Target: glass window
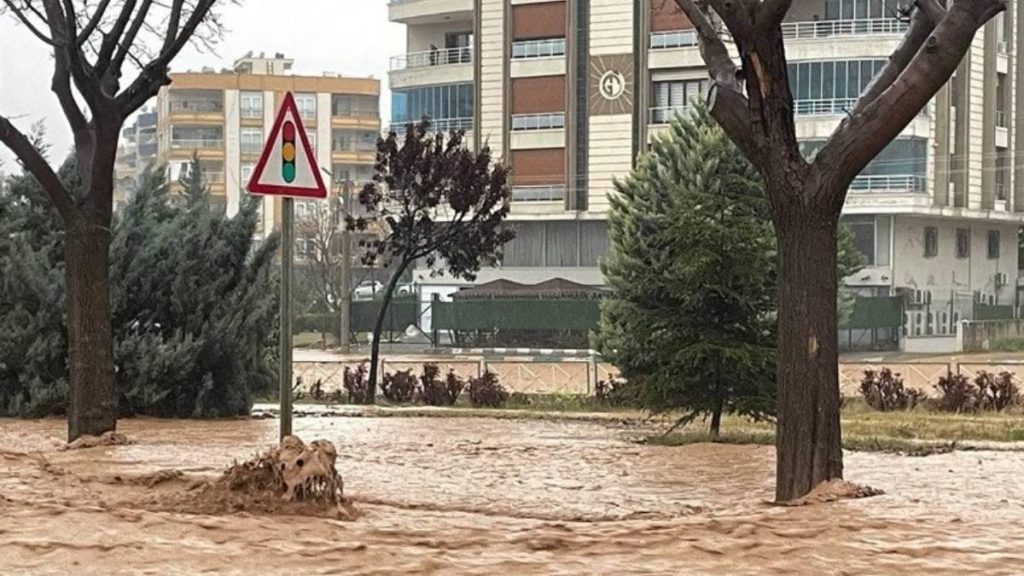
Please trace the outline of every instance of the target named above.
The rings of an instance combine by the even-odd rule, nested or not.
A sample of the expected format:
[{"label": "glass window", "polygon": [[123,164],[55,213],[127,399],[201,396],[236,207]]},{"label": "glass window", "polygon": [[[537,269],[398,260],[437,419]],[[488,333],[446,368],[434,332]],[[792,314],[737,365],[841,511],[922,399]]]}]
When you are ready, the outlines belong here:
[{"label": "glass window", "polygon": [[240,171],[241,183],[244,188],[248,183],[252,176],[254,169],[255,164],[251,163],[242,163]]},{"label": "glass window", "polygon": [[261,154],[263,145],[263,132],[262,128],[254,127],[242,127],[240,136],[241,154]]},{"label": "glass window", "polygon": [[998,259],[1000,254],[1000,232],[997,230],[989,230],[987,239],[988,243],[987,249],[989,259]]},{"label": "glass window", "polygon": [[962,259],[970,257],[970,230],[961,228],[956,230],[956,239],[957,257]]},{"label": "glass window", "polygon": [[854,245],[861,254],[865,257],[867,265],[874,265],[875,247],[875,216],[849,216],[842,219],[849,227],[854,237]]},{"label": "glass window", "polygon": [[304,119],[316,119],[316,94],[308,93],[296,93],[294,96],[295,102],[299,112],[300,117]]},{"label": "glass window", "polygon": [[924,257],[931,258],[938,256],[938,231],[937,227],[929,226],[924,228]]},{"label": "glass window", "polygon": [[464,119],[473,118],[474,101],[473,97],[474,91],[472,84],[455,84],[451,85],[430,86],[393,92],[392,107],[392,121],[399,124],[409,122],[416,122],[425,117],[435,120]]},{"label": "glass window", "polygon": [[262,118],[264,110],[263,101],[263,92],[241,92],[240,96],[241,118]]}]

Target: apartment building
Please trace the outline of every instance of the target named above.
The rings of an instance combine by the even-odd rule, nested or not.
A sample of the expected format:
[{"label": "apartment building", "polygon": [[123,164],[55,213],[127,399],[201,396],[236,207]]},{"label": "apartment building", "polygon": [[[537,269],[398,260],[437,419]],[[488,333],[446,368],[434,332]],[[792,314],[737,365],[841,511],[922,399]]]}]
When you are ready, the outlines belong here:
[{"label": "apartment building", "polygon": [[[346,181],[361,182],[371,178],[380,126],[379,103],[380,84],[378,79],[347,77],[326,73],[319,77],[293,74],[294,61],[281,54],[267,55],[250,52],[235,62],[232,69],[173,73],[171,85],[161,89],[157,101],[158,122],[157,135],[159,161],[167,163],[170,182],[175,182],[188,171],[194,154],[198,156],[203,175],[218,205],[230,216],[237,213],[248,182],[286,92],[292,91],[320,168],[330,172],[331,181],[336,188]],[[271,231],[280,224],[280,199],[262,198],[262,231]],[[295,210],[301,214],[306,207],[300,203]]]},{"label": "apartment building", "polygon": [[[671,0],[394,0],[389,5],[390,20],[407,25],[407,53],[391,58],[392,118],[399,122],[430,115],[441,128],[466,127],[475,146],[486,143],[513,170],[513,210],[518,236],[508,247],[502,267],[482,272],[480,282],[500,278],[529,282],[561,277],[587,284],[602,284],[598,262],[607,249],[606,218],[614,179],[627,175],[635,158],[676,114],[707,93],[707,77],[692,25]],[[1024,105],[1024,64],[1017,55],[1016,38],[1024,18],[1012,8],[981,29],[955,77],[920,115],[852,184],[844,215],[870,265],[847,282],[864,294],[888,295],[905,290],[929,312],[908,315],[909,333],[942,333],[969,316],[971,302],[1014,304],[1017,292],[1018,232],[1024,217],[1024,131],[1015,109]],[[795,0],[784,27],[797,115],[797,131],[809,156],[825,141],[907,31],[895,0]]]},{"label": "apartment building", "polygon": [[115,192],[114,197],[115,209],[120,209],[127,200],[128,195],[137,179],[144,169],[157,159],[157,138],[156,133],[158,121],[156,111],[149,109],[144,109],[134,116],[131,123],[123,128],[115,165]]}]

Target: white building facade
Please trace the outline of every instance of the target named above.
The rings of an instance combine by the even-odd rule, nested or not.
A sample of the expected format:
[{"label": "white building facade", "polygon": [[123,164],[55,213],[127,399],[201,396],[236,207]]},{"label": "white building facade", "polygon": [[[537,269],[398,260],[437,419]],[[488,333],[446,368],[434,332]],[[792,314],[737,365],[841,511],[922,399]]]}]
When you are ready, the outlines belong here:
[{"label": "white building facade", "polygon": [[[466,127],[475,146],[489,145],[496,158],[512,166],[513,215],[519,235],[508,247],[502,267],[481,272],[479,282],[502,278],[529,283],[560,277],[586,284],[603,284],[598,264],[608,245],[606,219],[614,179],[624,177],[655,134],[664,129],[673,115],[707,92],[707,78],[692,26],[671,0],[391,0],[390,20],[407,25],[407,53],[391,58],[392,119],[399,123],[427,115],[443,128]],[[1024,220],[1024,130],[1016,109],[1024,106],[1024,64],[1018,56],[1017,37],[1024,21],[1011,0],[1009,9],[981,29],[955,76],[907,128],[852,184],[843,215],[870,265],[846,283],[864,295],[890,295],[906,291],[910,302],[923,302],[923,314],[908,314],[908,333],[948,333],[957,320],[970,318],[971,303],[1017,304],[1018,232]],[[797,131],[809,155],[825,140],[902,39],[908,24],[897,17],[899,6],[894,0],[796,0],[784,26],[797,118]]]}]

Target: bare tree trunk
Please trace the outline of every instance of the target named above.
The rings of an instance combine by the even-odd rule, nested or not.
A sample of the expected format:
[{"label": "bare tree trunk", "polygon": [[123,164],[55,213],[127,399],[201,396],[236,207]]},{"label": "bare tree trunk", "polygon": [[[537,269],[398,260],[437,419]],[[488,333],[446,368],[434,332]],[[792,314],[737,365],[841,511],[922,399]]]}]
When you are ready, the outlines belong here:
[{"label": "bare tree trunk", "polygon": [[803,205],[788,205],[776,211],[776,227],[779,243],[778,397],[776,501],[784,502],[802,496],[823,481],[842,477],[843,470],[840,426],[840,404],[838,374],[836,246],[838,217],[827,208],[814,208]]},{"label": "bare tree trunk", "polygon": [[115,379],[108,265],[111,234],[109,223],[99,222],[100,218],[84,212],[66,223],[65,245],[67,314],[70,384],[68,418],[68,440],[72,441],[85,434],[97,435],[116,429],[116,412]]},{"label": "bare tree trunk", "polygon": [[378,369],[380,350],[380,343],[383,326],[397,283],[409,264],[404,262],[394,271],[385,290],[373,333],[373,341],[371,347],[371,356],[366,404],[375,404],[376,391],[378,376]]}]

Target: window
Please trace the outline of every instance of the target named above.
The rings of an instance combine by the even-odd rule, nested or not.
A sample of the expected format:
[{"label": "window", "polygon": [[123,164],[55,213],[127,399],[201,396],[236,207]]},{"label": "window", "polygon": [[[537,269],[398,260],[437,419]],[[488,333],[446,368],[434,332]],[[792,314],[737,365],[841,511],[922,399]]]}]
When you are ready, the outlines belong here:
[{"label": "window", "polygon": [[248,127],[241,128],[240,140],[241,154],[256,155],[262,153],[263,141],[263,132],[262,128]]},{"label": "window", "polygon": [[987,251],[989,259],[998,259],[1000,254],[1000,232],[997,230],[989,230],[987,238]]},{"label": "window", "polygon": [[317,147],[316,130],[306,128],[306,135],[311,149],[315,154]]},{"label": "window", "polygon": [[248,185],[253,173],[255,164],[251,163],[242,163],[240,170],[240,185],[244,188]]},{"label": "window", "polygon": [[848,225],[854,237],[854,245],[857,249],[865,258],[865,264],[871,266],[875,265],[875,216],[849,216],[841,220]]},{"label": "window", "polygon": [[375,151],[378,137],[377,133],[373,131],[340,129],[336,129],[332,131],[332,150],[337,152],[354,151],[359,151],[364,152]]},{"label": "window", "polygon": [[957,257],[962,259],[970,257],[970,229],[956,229],[956,239]]},{"label": "window", "polygon": [[316,95],[311,93],[296,93],[294,96],[295,102],[299,112],[300,117],[304,119],[316,119]]},{"label": "window", "polygon": [[886,60],[878,59],[866,60],[795,62],[788,65],[788,73],[790,84],[796,103],[796,114],[842,114],[848,110],[874,77],[886,63]]},{"label": "window", "polygon": [[379,114],[379,102],[377,96],[369,95],[339,95],[337,94],[332,96],[332,115],[342,117],[365,117],[376,118]]},{"label": "window", "polygon": [[392,122],[397,125],[409,122],[417,122],[425,117],[435,120],[472,119],[474,112],[474,88],[472,83],[421,87],[407,90],[400,90],[392,92]]},{"label": "window", "polygon": [[263,92],[241,92],[240,98],[241,118],[254,118],[258,119],[263,117],[264,107]]},{"label": "window", "polygon": [[674,114],[692,105],[706,94],[708,79],[693,79],[689,80],[654,81],[652,94],[653,98],[651,123],[660,124],[669,122]]},{"label": "window", "polygon": [[[892,190],[907,192],[926,192],[926,184],[928,149],[928,141],[923,138],[899,138],[889,143],[852,183],[851,190],[864,192]],[[799,143],[805,158],[813,159],[814,155],[824,144],[824,140],[806,140]]]},{"label": "window", "polygon": [[931,258],[938,256],[938,231],[937,227],[927,226],[924,230],[924,257]]}]

